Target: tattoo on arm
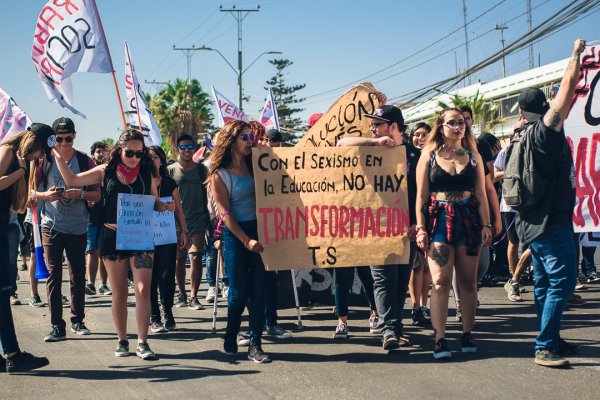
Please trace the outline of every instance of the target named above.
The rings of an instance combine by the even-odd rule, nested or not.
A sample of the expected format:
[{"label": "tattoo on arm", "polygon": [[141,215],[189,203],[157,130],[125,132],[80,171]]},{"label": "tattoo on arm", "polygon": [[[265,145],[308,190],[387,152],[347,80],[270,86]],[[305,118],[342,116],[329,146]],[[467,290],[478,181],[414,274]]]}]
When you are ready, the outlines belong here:
[{"label": "tattoo on arm", "polygon": [[136,254],[134,257],[134,268],[139,269],[152,269],[153,265],[153,259],[151,255],[147,253],[144,253],[140,254]]},{"label": "tattoo on arm", "polygon": [[559,111],[557,110],[553,110],[552,118],[548,127],[549,128],[553,130],[555,130],[557,126],[558,126],[562,119],[562,118]]},{"label": "tattoo on arm", "polygon": [[444,267],[448,263],[450,256],[450,250],[448,246],[444,244],[439,245],[434,245],[430,255],[431,259],[439,265],[439,267]]}]

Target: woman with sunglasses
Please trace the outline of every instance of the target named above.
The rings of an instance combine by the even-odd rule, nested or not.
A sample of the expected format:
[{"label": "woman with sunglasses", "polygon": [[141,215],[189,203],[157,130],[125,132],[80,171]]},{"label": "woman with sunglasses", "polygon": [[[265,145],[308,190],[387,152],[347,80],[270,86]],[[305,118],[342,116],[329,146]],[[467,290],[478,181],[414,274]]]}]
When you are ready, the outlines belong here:
[{"label": "woman with sunglasses", "polygon": [[[5,371],[9,373],[27,371],[39,368],[49,364],[48,359],[43,357],[36,357],[29,353],[21,351],[17,340],[10,302],[11,276],[8,245],[8,227],[11,209],[20,212],[24,211],[28,198],[28,176],[27,163],[37,160],[47,153],[55,137],[55,133],[49,125],[34,123],[29,129],[18,134],[9,139],[0,146],[0,342],[7,359],[0,356],[0,372]],[[34,181],[31,177],[36,175],[34,171],[29,171],[29,189],[35,189]],[[37,163],[31,163],[36,170]]]},{"label": "woman with sunglasses", "polygon": [[262,351],[261,340],[264,323],[264,306],[265,296],[264,292],[265,272],[263,263],[259,253],[263,251],[263,247],[258,241],[256,213],[256,202],[252,167],[251,152],[255,137],[249,125],[242,121],[229,121],[221,130],[217,141],[211,154],[208,179],[218,211],[225,224],[222,234],[226,274],[229,279],[228,311],[226,332],[224,339],[224,354],[235,355],[238,349],[237,336],[239,332],[242,313],[249,299],[249,322],[250,334],[248,358],[258,363],[270,362],[269,356]]},{"label": "woman with sunglasses", "polygon": [[128,129],[121,134],[118,142],[114,147],[109,157],[108,163],[76,175],[68,168],[66,163],[58,153],[54,152],[58,167],[66,183],[71,186],[83,186],[96,184],[102,182],[104,190],[103,199],[105,214],[100,236],[100,255],[104,262],[112,285],[112,314],[119,342],[114,356],[120,357],[129,356],[129,343],[127,339],[127,307],[128,287],[127,268],[130,264],[135,284],[136,317],[138,340],[136,355],[145,360],[153,360],[158,358],[150,348],[147,341],[150,313],[150,292],[153,262],[153,251],[141,250],[116,250],[116,229],[118,201],[119,193],[147,195],[153,195],[155,199],[155,211],[175,210],[174,202],[163,203],[159,201],[157,189],[157,174],[144,143],[144,138],[140,131]]},{"label": "woman with sunglasses", "polygon": [[477,301],[477,266],[481,245],[487,245],[492,238],[492,227],[486,201],[483,162],[477,150],[474,137],[461,112],[455,108],[448,108],[441,112],[432,131],[428,136],[417,167],[417,229],[416,242],[418,247],[426,252],[433,283],[431,299],[431,317],[435,335],[435,344],[433,354],[436,359],[448,359],[452,356],[445,337],[449,293],[454,265],[461,294],[462,320],[463,333],[461,340],[462,352],[475,352],[477,348],[471,333],[474,321]]},{"label": "woman with sunglasses", "polygon": [[[153,333],[159,333],[176,329],[176,324],[172,312],[175,288],[175,275],[177,248],[177,243],[156,246],[154,252],[154,261],[150,295],[151,305],[150,328]],[[175,205],[175,218],[180,231],[180,248],[187,249],[189,242],[178,187],[175,181],[169,175],[167,169],[167,160],[164,151],[158,146],[151,146],[148,150],[155,168],[158,172],[157,184],[159,198],[172,197]],[[166,324],[162,323],[158,297],[158,289],[160,288],[160,299]]]}]

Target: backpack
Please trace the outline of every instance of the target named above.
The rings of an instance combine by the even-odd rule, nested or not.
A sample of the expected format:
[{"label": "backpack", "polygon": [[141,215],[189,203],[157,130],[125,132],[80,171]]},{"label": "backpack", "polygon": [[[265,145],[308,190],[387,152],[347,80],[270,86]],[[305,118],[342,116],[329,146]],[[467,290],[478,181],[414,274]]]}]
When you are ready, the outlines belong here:
[{"label": "backpack", "polygon": [[534,124],[529,124],[526,128],[516,133],[512,139],[507,151],[506,158],[506,162],[502,184],[502,195],[507,205],[515,210],[519,212],[524,212],[532,209],[538,205],[544,197],[549,185],[548,181],[541,176],[535,165],[533,155],[533,144],[532,135]]}]

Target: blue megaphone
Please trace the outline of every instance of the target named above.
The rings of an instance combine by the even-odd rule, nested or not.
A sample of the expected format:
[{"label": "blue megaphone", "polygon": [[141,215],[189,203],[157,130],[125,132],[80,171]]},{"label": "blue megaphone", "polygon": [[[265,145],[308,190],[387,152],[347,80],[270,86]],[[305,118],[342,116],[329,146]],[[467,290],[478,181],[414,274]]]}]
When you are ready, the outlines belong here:
[{"label": "blue megaphone", "polygon": [[33,219],[33,231],[35,251],[36,263],[36,268],[34,278],[39,280],[48,278],[50,275],[45,262],[44,253],[40,233],[37,211],[37,207],[32,207]]}]

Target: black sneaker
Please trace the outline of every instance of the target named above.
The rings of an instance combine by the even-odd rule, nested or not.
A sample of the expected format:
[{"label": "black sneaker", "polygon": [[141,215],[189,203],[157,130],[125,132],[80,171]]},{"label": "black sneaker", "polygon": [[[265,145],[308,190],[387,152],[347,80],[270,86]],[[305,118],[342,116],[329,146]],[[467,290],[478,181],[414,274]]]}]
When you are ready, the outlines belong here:
[{"label": "black sneaker", "polygon": [[2,373],[6,372],[6,360],[0,354],[0,373]]},{"label": "black sneaker", "polygon": [[543,349],[536,352],[534,361],[538,365],[547,367],[560,368],[569,367],[569,361],[563,358],[558,354],[548,349]]},{"label": "black sneaker", "polygon": [[196,296],[190,298],[188,304],[188,308],[194,310],[204,310],[205,308],[200,302]]},{"label": "black sneaker", "polygon": [[573,344],[566,341],[562,339],[560,339],[560,340],[557,352],[560,356],[569,355],[575,354],[578,346],[577,344]]},{"label": "black sneaker", "polygon": [[19,352],[13,356],[6,359],[6,372],[9,374],[18,372],[22,372],[34,370],[48,365],[49,363],[48,359],[44,357],[37,357],[29,353],[25,352]]},{"label": "black sneaker", "polygon": [[231,340],[225,339],[223,347],[223,353],[231,356],[236,355],[238,351],[238,347],[237,343],[235,339],[233,341]]},{"label": "black sneaker", "polygon": [[61,329],[57,326],[53,326],[51,332],[50,330],[49,334],[44,337],[44,341],[47,342],[55,342],[62,341],[66,340],[66,332],[65,328]]},{"label": "black sneaker", "polygon": [[38,293],[30,297],[29,304],[31,307],[38,308],[43,307],[46,305],[45,304],[41,299]]},{"label": "black sneaker", "polygon": [[147,342],[140,342],[137,347],[136,350],[136,355],[144,360],[157,360],[158,358],[155,353],[151,350]]},{"label": "black sneaker", "polygon": [[471,332],[466,332],[462,335],[461,342],[461,349],[463,353],[473,353],[477,351],[477,347],[472,337],[472,336]]},{"label": "black sneaker", "polygon": [[93,283],[88,283],[85,287],[85,294],[88,295],[96,295],[97,292],[95,287]]},{"label": "black sneaker", "polygon": [[411,315],[412,317],[412,325],[415,326],[424,326],[430,323],[430,321],[425,317],[423,309],[424,308],[418,307],[413,308]]},{"label": "black sneaker", "polygon": [[79,335],[90,335],[91,333],[89,329],[87,328],[83,322],[79,322],[81,323],[73,323],[71,327],[71,331]]},{"label": "black sneaker", "polygon": [[165,314],[165,320],[164,327],[167,331],[171,331],[176,329],[176,323],[173,315],[171,314]]},{"label": "black sneaker", "polygon": [[248,353],[248,359],[253,361],[256,363],[270,363],[271,361],[270,357],[266,354],[265,354],[260,346],[250,346]]},{"label": "black sneaker", "polygon": [[383,349],[387,351],[395,350],[399,348],[400,346],[399,341],[397,336],[393,334],[389,335],[388,335],[383,338]]},{"label": "black sneaker", "polygon": [[116,349],[114,353],[116,357],[125,357],[130,356],[129,347],[129,342],[126,340],[120,340]]},{"label": "black sneaker", "polygon": [[600,281],[600,276],[598,276],[596,272],[591,272],[593,273],[588,274],[585,279],[586,283],[596,283]]},{"label": "black sneaker", "polygon": [[434,347],[433,355],[435,359],[450,359],[451,357],[451,353],[446,340],[445,338],[440,338],[436,343]]},{"label": "black sneaker", "polygon": [[187,305],[187,299],[186,295],[180,292],[176,296],[175,307],[181,308],[182,307],[186,307]]}]

